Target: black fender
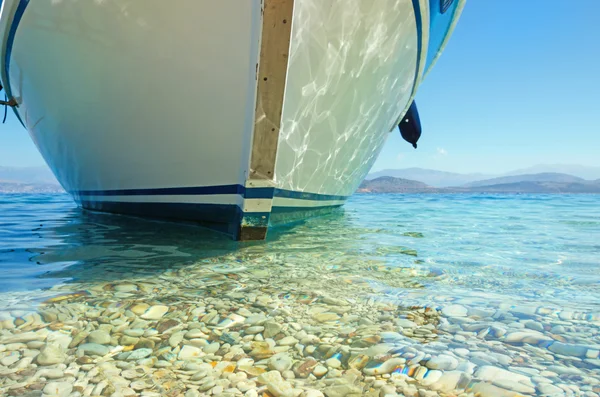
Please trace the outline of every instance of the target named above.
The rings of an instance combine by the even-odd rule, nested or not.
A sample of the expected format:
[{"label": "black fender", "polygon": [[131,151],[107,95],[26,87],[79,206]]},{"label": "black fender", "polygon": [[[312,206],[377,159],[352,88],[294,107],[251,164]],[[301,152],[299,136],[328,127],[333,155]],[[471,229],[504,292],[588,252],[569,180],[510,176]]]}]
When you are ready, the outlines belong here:
[{"label": "black fender", "polygon": [[415,100],[413,101],[410,106],[406,113],[398,125],[402,138],[409,143],[416,149],[417,147],[417,142],[421,135],[422,130],[418,111]]}]

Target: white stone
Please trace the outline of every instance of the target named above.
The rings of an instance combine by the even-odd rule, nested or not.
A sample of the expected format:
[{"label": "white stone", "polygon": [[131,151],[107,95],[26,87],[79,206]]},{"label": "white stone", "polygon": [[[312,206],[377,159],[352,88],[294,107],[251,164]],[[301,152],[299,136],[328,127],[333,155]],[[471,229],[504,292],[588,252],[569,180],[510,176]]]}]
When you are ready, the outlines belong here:
[{"label": "white stone", "polygon": [[505,338],[505,342],[510,343],[527,343],[536,345],[544,341],[551,341],[552,339],[546,336],[539,332],[532,330],[525,331],[518,331],[507,334]]},{"label": "white stone", "polygon": [[282,373],[288,370],[292,367],[293,363],[292,359],[288,353],[278,353],[269,359],[268,365],[270,369],[278,371]]},{"label": "white stone", "polygon": [[189,389],[185,394],[184,397],[200,397],[200,393],[197,391],[193,389]]},{"label": "white stone", "polygon": [[185,345],[181,350],[179,353],[178,358],[181,360],[192,360],[196,359],[205,355],[201,349],[190,345]]},{"label": "white stone", "polygon": [[16,334],[12,336],[2,339],[2,344],[19,343],[27,343],[33,341],[43,341],[46,337],[46,335],[34,332],[26,332],[24,333]]},{"label": "white stone", "polygon": [[143,359],[151,355],[153,351],[149,348],[140,348],[142,349],[137,349],[132,351],[130,355],[127,358],[128,361],[139,360]]},{"label": "white stone", "polygon": [[277,342],[278,345],[283,346],[290,346],[294,345],[299,342],[298,341],[297,339],[291,336],[288,336],[281,339]]},{"label": "white stone", "polygon": [[319,378],[325,375],[328,371],[329,370],[325,367],[321,365],[318,365],[313,369],[312,374]]},{"label": "white stone", "polygon": [[548,383],[542,383],[537,385],[537,388],[539,392],[543,395],[545,395],[555,397],[560,397],[565,395],[564,391],[558,387]]},{"label": "white stone", "polygon": [[144,314],[140,316],[143,319],[152,320],[156,320],[160,319],[168,312],[169,308],[168,306],[160,305],[155,305],[146,310]]},{"label": "white stone", "polygon": [[87,339],[89,343],[95,343],[103,345],[108,344],[110,343],[111,339],[111,337],[109,333],[103,330],[97,330],[95,331],[94,331],[89,334]]},{"label": "white stone", "polygon": [[139,337],[143,335],[144,335],[145,330],[140,328],[137,328],[133,329],[128,329],[124,330],[124,334],[133,337]]},{"label": "white stone", "polygon": [[68,396],[72,391],[73,387],[70,383],[66,382],[50,382],[44,387],[43,391],[45,394],[57,396],[64,397]]},{"label": "white stone", "polygon": [[35,374],[34,378],[44,377],[50,379],[56,379],[61,378],[63,377],[65,373],[61,369],[57,368],[43,368],[39,370]]},{"label": "white stone", "polygon": [[260,384],[267,384],[269,383],[278,381],[283,380],[280,372],[276,371],[270,371],[262,374],[258,376],[257,381]]},{"label": "white stone", "polygon": [[432,370],[428,372],[426,377],[420,382],[423,386],[429,386],[433,384],[439,380],[442,376],[444,372],[437,370]]},{"label": "white stone", "polygon": [[443,370],[453,370],[457,368],[459,363],[457,359],[448,355],[442,354],[432,358],[425,364],[428,368],[432,369]]},{"label": "white stone", "polygon": [[529,377],[524,375],[519,374],[500,368],[492,366],[482,366],[475,372],[475,377],[483,381],[487,381],[492,382],[496,380],[503,379],[510,380],[523,383],[527,385],[532,385]]},{"label": "white stone", "polygon": [[306,390],[304,396],[307,397],[324,397],[324,395],[321,391],[317,390]]},{"label": "white stone", "polygon": [[272,394],[276,397],[292,397],[294,394],[293,389],[291,383],[283,380],[278,380],[267,383],[267,388],[271,394]]},{"label": "white stone", "polygon": [[84,353],[82,354],[103,356],[109,353],[110,349],[107,346],[93,343],[86,343],[78,346],[78,351]]},{"label": "white stone", "polygon": [[414,322],[410,320],[406,319],[398,319],[395,321],[398,326],[405,328],[416,328],[417,326],[418,325]]},{"label": "white stone", "polygon": [[40,352],[40,353],[36,358],[37,363],[41,365],[50,365],[62,363],[66,360],[67,356],[59,345],[55,344],[47,344]]},{"label": "white stone", "polygon": [[169,339],[169,344],[171,347],[175,347],[179,345],[183,340],[184,339],[185,331],[181,331],[173,333]]},{"label": "white stone", "polygon": [[219,342],[214,342],[206,346],[202,349],[206,354],[213,354],[217,352],[219,350],[220,346]]},{"label": "white stone", "polygon": [[449,392],[457,388],[459,383],[467,383],[471,379],[470,375],[464,373],[459,371],[449,371],[444,373],[435,383],[430,386],[432,390]]},{"label": "white stone", "polygon": [[341,361],[335,358],[331,358],[327,360],[326,361],[326,365],[331,368],[340,368],[341,366]]},{"label": "white stone", "polygon": [[18,353],[14,354],[12,354],[1,359],[0,362],[3,366],[7,366],[7,367],[15,363],[19,360],[20,360],[20,354]]},{"label": "white stone", "polygon": [[406,361],[405,359],[397,358],[392,358],[379,365],[375,367],[365,367],[362,372],[367,375],[372,375],[389,374],[397,368],[405,363]]},{"label": "white stone", "polygon": [[588,347],[587,346],[572,344],[567,344],[559,342],[555,342],[547,348],[548,350],[561,355],[567,356],[584,357],[588,351]]},{"label": "white stone", "polygon": [[501,378],[493,381],[493,384],[504,389],[512,390],[516,392],[528,394],[535,394],[535,387],[528,386],[516,381],[508,379]]},{"label": "white stone", "polygon": [[245,329],[245,334],[252,335],[260,333],[264,331],[264,327],[262,326],[252,326],[250,327]]},{"label": "white stone", "polygon": [[447,306],[442,309],[442,314],[447,317],[466,317],[468,313],[468,312],[467,308],[461,305],[455,304],[456,305],[451,305]]}]

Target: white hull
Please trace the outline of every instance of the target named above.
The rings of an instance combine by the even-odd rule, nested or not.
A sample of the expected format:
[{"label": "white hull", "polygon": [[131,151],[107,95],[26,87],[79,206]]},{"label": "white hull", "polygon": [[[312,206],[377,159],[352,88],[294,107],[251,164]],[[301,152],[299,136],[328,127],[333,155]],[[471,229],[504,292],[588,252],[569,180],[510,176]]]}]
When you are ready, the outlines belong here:
[{"label": "white hull", "polygon": [[[4,0],[2,7],[0,32],[3,36],[1,78],[7,93],[18,101],[16,112],[58,180],[82,207],[95,210],[202,222],[243,239],[263,238],[272,213],[339,206],[353,193],[369,171],[390,132],[411,103],[425,70],[430,16],[429,0],[266,0],[262,11],[261,0],[183,0],[176,5],[160,0],[100,1]],[[463,2],[459,3],[453,19],[457,19]]]}]

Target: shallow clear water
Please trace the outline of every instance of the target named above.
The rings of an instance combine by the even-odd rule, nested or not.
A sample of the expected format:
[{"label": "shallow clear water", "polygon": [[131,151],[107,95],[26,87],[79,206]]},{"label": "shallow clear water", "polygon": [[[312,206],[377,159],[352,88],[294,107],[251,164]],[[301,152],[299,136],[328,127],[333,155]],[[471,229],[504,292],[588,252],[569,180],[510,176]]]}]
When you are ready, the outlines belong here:
[{"label": "shallow clear water", "polygon": [[[236,243],[218,234],[195,227],[81,212],[67,195],[0,195],[0,390],[13,395],[43,389],[51,382],[62,383],[71,395],[134,393],[165,395],[180,393],[258,395],[268,388],[270,395],[310,395],[309,389],[324,391],[327,396],[404,394],[441,395],[568,395],[597,396],[600,392],[600,195],[354,195],[344,208],[328,216],[271,232],[267,242]],[[85,349],[92,331],[106,332],[111,338],[99,344],[112,352],[98,355]],[[42,364],[36,355],[53,344],[59,344],[58,361]],[[138,377],[125,378],[122,371],[137,369],[148,371],[152,384],[132,384]],[[102,380],[88,374],[101,365],[114,369],[103,388],[95,389]],[[124,342],[125,329],[147,329],[132,348]],[[197,329],[202,336],[168,343],[173,333]],[[150,353],[136,361],[120,350],[149,348]],[[284,379],[255,379],[259,372],[276,369]],[[196,375],[203,364],[216,366],[203,376]],[[36,374],[41,368],[61,371],[60,375]],[[238,362],[241,356],[253,360],[250,370]],[[284,354],[283,364],[273,364],[272,354]],[[271,336],[266,329],[265,322],[280,331]],[[232,362],[232,369],[215,365],[217,361]],[[18,337],[25,332],[36,332],[28,341]],[[219,351],[203,350],[212,343],[219,343]],[[169,318],[178,323],[168,329],[162,326]],[[254,324],[249,313],[266,316]],[[320,372],[305,363],[314,358]],[[310,367],[306,374],[296,367],[304,363]],[[226,355],[239,350],[238,361]],[[271,352],[263,355],[255,352],[259,347]]]}]

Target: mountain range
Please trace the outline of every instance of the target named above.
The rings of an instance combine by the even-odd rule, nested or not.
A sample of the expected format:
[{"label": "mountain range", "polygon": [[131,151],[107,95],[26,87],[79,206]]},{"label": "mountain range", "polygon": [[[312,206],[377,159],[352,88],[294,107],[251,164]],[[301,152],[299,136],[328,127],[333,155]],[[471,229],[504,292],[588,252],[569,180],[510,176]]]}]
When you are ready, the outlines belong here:
[{"label": "mountain range", "polygon": [[541,173],[539,174],[531,174],[501,177],[472,182],[460,186],[448,187],[433,187],[424,183],[407,179],[384,176],[364,181],[358,189],[358,193],[600,193],[600,179],[594,180],[588,180],[567,174],[553,173]]},{"label": "mountain range", "polygon": [[593,180],[600,179],[600,167],[595,167],[578,165],[560,164],[544,164],[496,175],[479,173],[458,173],[418,168],[392,169],[387,169],[371,173],[367,177],[368,181],[382,176],[389,176],[397,178],[414,180],[422,182],[430,186],[439,188],[460,186],[472,183],[501,177],[531,175],[540,174],[566,174],[586,180]]},{"label": "mountain range", "polygon": [[[378,171],[369,175],[359,188],[357,192],[390,193],[422,193],[481,192],[526,193],[600,193],[600,167],[592,167],[577,165],[539,165],[498,175],[475,173],[464,174],[419,168],[412,168]],[[49,169],[45,166],[22,168],[0,166],[0,193],[35,192],[62,192],[63,190]]]},{"label": "mountain range", "polygon": [[58,183],[54,176],[48,167],[44,166],[28,167],[6,167],[0,166],[0,182],[9,183],[39,184],[53,184],[58,185]]}]

